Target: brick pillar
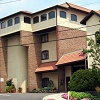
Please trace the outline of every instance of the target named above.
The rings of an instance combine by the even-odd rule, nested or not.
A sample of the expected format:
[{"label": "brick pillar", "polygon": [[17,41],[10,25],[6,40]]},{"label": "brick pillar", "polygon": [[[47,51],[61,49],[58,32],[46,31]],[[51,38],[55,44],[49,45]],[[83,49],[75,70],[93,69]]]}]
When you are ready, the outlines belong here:
[{"label": "brick pillar", "polygon": [[58,66],[58,88],[59,92],[64,92],[65,90],[65,67],[63,66],[59,67],[61,66]]},{"label": "brick pillar", "polygon": [[41,85],[41,81],[42,77],[41,74],[36,74],[35,71],[37,69],[41,62],[41,45],[40,40],[41,40],[39,35],[34,35],[34,33],[26,31],[21,31],[20,34],[20,43],[24,46],[28,46],[28,90],[29,92],[33,90],[35,88],[39,88]]},{"label": "brick pillar", "polygon": [[0,78],[3,78],[5,80],[2,82],[0,82],[0,92],[2,93],[6,91],[5,88],[7,76],[7,49],[6,45],[7,47],[7,42],[4,38],[0,38]]}]

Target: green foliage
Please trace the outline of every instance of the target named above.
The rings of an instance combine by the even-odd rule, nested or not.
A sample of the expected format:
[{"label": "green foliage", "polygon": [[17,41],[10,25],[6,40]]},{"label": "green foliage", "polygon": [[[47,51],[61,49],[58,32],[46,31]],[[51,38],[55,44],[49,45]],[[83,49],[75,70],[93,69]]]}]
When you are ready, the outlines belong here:
[{"label": "green foliage", "polygon": [[6,86],[6,92],[10,92],[10,87],[8,86]]},{"label": "green foliage", "polygon": [[91,65],[93,69],[96,68],[98,68],[100,65],[100,30],[95,32],[96,42],[95,40],[91,38],[87,38],[89,48],[87,49],[83,49],[83,53],[85,54],[88,53],[91,55],[88,57],[92,57],[93,59],[92,65]]},{"label": "green foliage", "polygon": [[91,94],[83,92],[80,92],[70,91],[70,96],[74,98],[77,98],[79,100],[85,98],[93,98],[93,96]]},{"label": "green foliage", "polygon": [[72,75],[69,85],[68,83],[68,89],[71,91],[76,91],[80,92],[89,91],[94,91],[97,86],[100,86],[100,69],[96,70],[98,69],[90,69],[92,70],[88,69],[86,70],[82,69],[77,71]]},{"label": "green foliage", "polygon": [[12,79],[12,78],[6,81],[6,86],[11,86],[13,84]]}]

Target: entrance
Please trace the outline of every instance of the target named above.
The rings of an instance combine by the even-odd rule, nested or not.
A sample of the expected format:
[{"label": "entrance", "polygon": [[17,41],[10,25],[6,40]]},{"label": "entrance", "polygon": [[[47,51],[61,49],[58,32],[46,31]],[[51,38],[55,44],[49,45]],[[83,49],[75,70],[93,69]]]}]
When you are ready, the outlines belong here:
[{"label": "entrance", "polygon": [[70,76],[68,77],[66,77],[66,91],[68,91],[68,84],[70,81]]}]

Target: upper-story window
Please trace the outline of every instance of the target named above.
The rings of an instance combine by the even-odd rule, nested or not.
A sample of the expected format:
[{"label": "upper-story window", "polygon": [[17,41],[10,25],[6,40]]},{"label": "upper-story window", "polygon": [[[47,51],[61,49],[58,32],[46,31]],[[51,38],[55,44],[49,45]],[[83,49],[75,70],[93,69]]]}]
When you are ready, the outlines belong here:
[{"label": "upper-story window", "polygon": [[47,42],[48,42],[48,34],[43,34],[41,37],[41,39],[42,43]]},{"label": "upper-story window", "polygon": [[20,23],[20,17],[16,17],[14,21],[15,21],[15,25],[16,24]]},{"label": "upper-story window", "polygon": [[49,59],[49,51],[47,50],[43,51],[42,52],[42,60]]},{"label": "upper-story window", "polygon": [[6,28],[6,22],[2,22],[1,25],[1,29]]},{"label": "upper-story window", "polygon": [[41,21],[43,21],[47,20],[47,14],[42,14],[41,17]]},{"label": "upper-story window", "polygon": [[49,19],[55,18],[55,11],[53,11],[49,12],[48,16],[49,14]]},{"label": "upper-story window", "polygon": [[31,18],[30,17],[26,17],[25,15],[24,19],[24,23],[26,23],[30,24],[31,22]]},{"label": "upper-story window", "polygon": [[76,21],[77,23],[77,16],[75,14],[71,14],[71,19],[72,21]]},{"label": "upper-story window", "polygon": [[66,18],[66,12],[64,11],[60,11],[60,17],[62,18]]},{"label": "upper-story window", "polygon": [[33,18],[33,23],[38,23],[39,21],[39,16],[37,16]]},{"label": "upper-story window", "polygon": [[9,19],[8,22],[8,28],[10,25],[11,27],[13,22],[12,19]]},{"label": "upper-story window", "polygon": [[96,43],[100,44],[100,31],[97,31],[95,34]]}]

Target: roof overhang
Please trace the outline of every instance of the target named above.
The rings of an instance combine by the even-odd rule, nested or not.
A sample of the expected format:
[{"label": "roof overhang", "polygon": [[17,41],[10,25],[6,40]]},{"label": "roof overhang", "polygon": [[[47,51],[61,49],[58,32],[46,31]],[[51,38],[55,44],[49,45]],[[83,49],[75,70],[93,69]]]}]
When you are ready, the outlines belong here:
[{"label": "roof overhang", "polygon": [[56,64],[57,66],[66,64],[70,63],[84,60],[87,56],[82,53],[82,51],[75,51],[77,52],[73,52],[66,54],[63,55]]},{"label": "roof overhang", "polygon": [[95,14],[100,17],[100,14],[98,12],[91,10],[91,12],[79,23],[86,25],[87,20],[92,16]]},{"label": "roof overhang", "polygon": [[35,72],[39,72],[52,71],[57,70],[57,66],[55,64],[58,62],[50,62],[48,63],[44,63],[39,66],[35,71]]}]

